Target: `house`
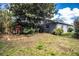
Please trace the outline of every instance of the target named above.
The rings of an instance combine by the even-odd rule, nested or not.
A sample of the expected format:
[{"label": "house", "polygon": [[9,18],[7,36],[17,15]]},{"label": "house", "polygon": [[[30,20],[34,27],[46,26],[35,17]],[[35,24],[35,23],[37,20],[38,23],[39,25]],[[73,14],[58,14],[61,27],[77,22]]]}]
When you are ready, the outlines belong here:
[{"label": "house", "polygon": [[58,28],[62,28],[64,33],[66,33],[67,32],[69,27],[74,27],[72,25],[64,23],[65,22],[61,22],[49,20],[45,20],[44,22],[41,22],[41,26],[43,31],[46,32],[51,33],[54,29]]}]

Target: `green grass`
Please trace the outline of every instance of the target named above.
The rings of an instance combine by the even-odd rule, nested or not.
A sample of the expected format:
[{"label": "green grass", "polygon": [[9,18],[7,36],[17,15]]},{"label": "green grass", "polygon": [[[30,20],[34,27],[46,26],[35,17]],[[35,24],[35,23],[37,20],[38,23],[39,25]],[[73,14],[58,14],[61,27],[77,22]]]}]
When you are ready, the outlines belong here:
[{"label": "green grass", "polygon": [[17,36],[13,36],[8,38],[11,40],[6,40],[4,37],[0,39],[0,55],[3,56],[79,56],[79,40],[77,39],[67,37],[61,36],[57,36],[49,34],[44,33],[42,34],[36,34],[30,37],[25,36],[27,35]]}]

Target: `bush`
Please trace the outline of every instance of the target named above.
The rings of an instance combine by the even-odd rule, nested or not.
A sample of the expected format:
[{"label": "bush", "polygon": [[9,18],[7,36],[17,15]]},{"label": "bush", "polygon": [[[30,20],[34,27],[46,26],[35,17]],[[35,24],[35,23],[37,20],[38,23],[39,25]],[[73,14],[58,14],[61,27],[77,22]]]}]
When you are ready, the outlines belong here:
[{"label": "bush", "polygon": [[72,32],[73,30],[73,28],[68,28],[68,32]]},{"label": "bush", "polygon": [[60,35],[63,33],[63,29],[59,28],[56,28],[53,32],[53,34]]},{"label": "bush", "polygon": [[24,28],[23,33],[28,34],[33,34],[35,31],[35,29],[31,28]]},{"label": "bush", "polygon": [[64,36],[68,36],[72,34],[69,32],[66,33],[63,33]]},{"label": "bush", "polygon": [[41,50],[45,48],[44,43],[41,41],[40,40],[36,46],[36,49]]},{"label": "bush", "polygon": [[55,56],[55,53],[51,52],[50,54],[51,56]]},{"label": "bush", "polygon": [[76,31],[74,34],[75,39],[76,38],[79,38],[79,32]]},{"label": "bush", "polygon": [[36,47],[36,48],[40,50],[44,49],[43,48],[43,44],[42,46],[41,44]]},{"label": "bush", "polygon": [[65,33],[63,33],[62,36],[74,37],[73,36],[74,33],[70,32],[69,32]]},{"label": "bush", "polygon": [[75,31],[74,36],[75,38],[79,38],[79,17],[75,19],[74,24]]}]

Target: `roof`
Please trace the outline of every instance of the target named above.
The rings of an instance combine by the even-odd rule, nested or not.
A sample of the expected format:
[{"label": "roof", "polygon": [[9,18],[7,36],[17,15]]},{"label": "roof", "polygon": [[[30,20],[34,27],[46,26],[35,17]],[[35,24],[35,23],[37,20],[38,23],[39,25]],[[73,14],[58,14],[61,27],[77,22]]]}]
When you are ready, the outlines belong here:
[{"label": "roof", "polygon": [[71,26],[72,26],[74,25],[68,24],[62,21],[50,20],[45,20],[53,23],[54,23],[66,25]]},{"label": "roof", "polygon": [[54,22],[56,23],[65,25],[72,26],[73,26],[73,25],[65,23],[58,22]]}]

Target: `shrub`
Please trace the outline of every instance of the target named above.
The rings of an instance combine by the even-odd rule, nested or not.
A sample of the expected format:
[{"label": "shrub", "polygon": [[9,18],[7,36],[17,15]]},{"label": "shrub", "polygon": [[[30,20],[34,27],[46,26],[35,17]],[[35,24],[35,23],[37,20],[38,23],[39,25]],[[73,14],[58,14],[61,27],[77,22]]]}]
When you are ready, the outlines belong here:
[{"label": "shrub", "polygon": [[44,43],[40,41],[39,41],[36,47],[38,50],[41,50],[45,48]]},{"label": "shrub", "polygon": [[73,28],[67,28],[69,29],[66,31],[71,32],[73,31]]},{"label": "shrub", "polygon": [[57,28],[52,32],[57,35],[61,35],[63,33],[63,29],[59,28]]},{"label": "shrub", "polygon": [[75,19],[74,24],[75,31],[74,36],[75,38],[79,38],[79,17]]},{"label": "shrub", "polygon": [[73,34],[75,33],[71,32],[66,32],[68,33],[63,33],[62,36],[74,37],[73,36]]},{"label": "shrub", "polygon": [[28,34],[33,34],[35,31],[35,29],[31,28],[24,28],[23,33]]},{"label": "shrub", "polygon": [[79,32],[76,31],[74,34],[74,38],[79,38]]},{"label": "shrub", "polygon": [[51,56],[55,56],[55,53],[51,52],[50,54]]},{"label": "shrub", "polygon": [[43,48],[43,44],[42,46],[41,44],[37,46],[37,49],[42,50]]}]

